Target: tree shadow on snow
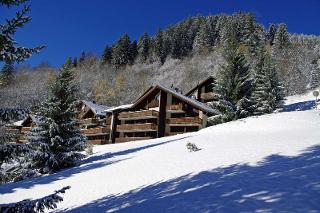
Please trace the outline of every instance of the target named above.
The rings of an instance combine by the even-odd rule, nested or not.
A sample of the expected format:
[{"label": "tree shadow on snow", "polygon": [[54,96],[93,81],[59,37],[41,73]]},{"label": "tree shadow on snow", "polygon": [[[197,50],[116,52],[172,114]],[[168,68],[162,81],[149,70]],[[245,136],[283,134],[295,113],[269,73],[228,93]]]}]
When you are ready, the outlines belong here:
[{"label": "tree shadow on snow", "polygon": [[9,193],[13,193],[15,188],[22,188],[26,189],[31,188],[35,185],[44,184],[48,184],[52,182],[67,178],[73,175],[94,169],[103,167],[129,159],[129,157],[123,159],[117,160],[112,160],[113,157],[122,156],[141,151],[150,148],[154,147],[168,143],[181,140],[191,136],[182,137],[182,138],[167,140],[164,137],[162,142],[147,145],[145,146],[134,148],[112,153],[107,153],[100,155],[95,156],[91,156],[87,158],[82,161],[81,165],[67,169],[61,171],[50,175],[47,175],[29,179],[13,183],[4,184],[0,185],[0,194]]},{"label": "tree shadow on snow", "polygon": [[64,212],[109,212],[113,211],[128,212],[261,212],[320,212],[320,146],[316,146],[295,157],[290,157],[275,155],[270,156],[257,166],[241,165],[235,165],[225,168],[221,168],[203,172],[195,175],[188,175],[167,181],[154,184],[130,191],[128,193],[108,196],[71,210],[66,209]]},{"label": "tree shadow on snow", "polygon": [[312,109],[316,107],[316,103],[315,100],[311,100],[309,101],[305,101],[291,104],[287,105],[284,106],[282,111],[284,112],[299,111],[304,111]]}]

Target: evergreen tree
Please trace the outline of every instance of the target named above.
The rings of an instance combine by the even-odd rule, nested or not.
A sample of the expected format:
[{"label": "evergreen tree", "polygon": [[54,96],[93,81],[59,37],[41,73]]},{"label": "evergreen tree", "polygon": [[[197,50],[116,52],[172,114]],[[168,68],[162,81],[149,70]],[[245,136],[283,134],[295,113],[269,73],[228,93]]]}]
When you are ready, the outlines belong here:
[{"label": "evergreen tree", "polygon": [[112,57],[112,48],[107,45],[104,50],[102,55],[102,59],[101,59],[103,64],[110,63],[111,63]]},{"label": "evergreen tree", "polygon": [[270,55],[263,50],[259,55],[258,61],[255,67],[255,84],[252,95],[252,99],[254,102],[254,106],[255,114],[263,114],[272,112],[277,108],[282,106],[283,96],[283,90],[279,80],[278,75],[274,66]]},{"label": "evergreen tree", "polygon": [[134,62],[134,61],[138,55],[138,45],[136,40],[135,40],[131,43],[129,53],[130,53],[129,58],[130,64],[133,64]]},{"label": "evergreen tree", "polygon": [[207,22],[204,22],[201,26],[194,40],[193,47],[193,49],[197,52],[208,53],[214,45],[214,38],[212,29],[210,27]]},{"label": "evergreen tree", "polygon": [[76,56],[73,61],[73,67],[75,67],[75,69],[78,65],[78,60]]},{"label": "evergreen tree", "polygon": [[314,60],[312,63],[312,68],[310,78],[310,82],[309,87],[310,89],[314,89],[319,86],[320,86],[320,65],[318,65],[317,60]]},{"label": "evergreen tree", "polygon": [[64,65],[65,66],[71,68],[73,63],[72,60],[72,58],[70,57],[68,57]]},{"label": "evergreen tree", "polygon": [[131,53],[130,55],[130,50],[131,42],[129,37],[127,33],[120,37],[120,38],[117,43],[113,46],[112,51],[112,65],[115,67],[117,67],[128,64],[130,61]]},{"label": "evergreen tree", "polygon": [[275,36],[274,43],[276,48],[281,49],[287,48],[290,44],[290,42],[289,33],[288,33],[286,24],[279,24],[278,29],[278,30]]},{"label": "evergreen tree", "polygon": [[274,44],[274,40],[277,32],[277,25],[273,24],[272,23],[269,27],[266,37],[269,44],[272,45]]},{"label": "evergreen tree", "polygon": [[83,50],[79,58],[79,65],[82,65],[84,63],[86,56],[85,52]]},{"label": "evergreen tree", "polygon": [[29,146],[30,146],[33,151],[27,156],[27,162],[29,162],[29,166],[42,174],[54,172],[67,167],[73,166],[84,156],[80,153],[86,146],[86,139],[80,132],[76,119],[75,103],[76,99],[75,96],[76,88],[74,84],[74,73],[70,71],[70,66],[65,65],[61,70],[57,76],[55,81],[49,86],[49,96],[47,100],[42,103],[36,115],[38,117],[37,126],[30,131],[27,136]]},{"label": "evergreen tree", "polygon": [[[16,42],[13,37],[18,29],[23,27],[31,21],[31,17],[27,16],[27,13],[30,12],[30,6],[24,6],[21,11],[17,12],[15,17],[11,19],[6,19],[6,23],[0,25],[0,61],[23,61],[33,55],[32,54],[40,52],[45,46],[38,46],[34,48],[28,48],[20,46]],[[8,8],[12,6],[18,6],[26,1],[24,0],[0,0],[0,6],[7,6]]]},{"label": "evergreen tree", "polygon": [[218,83],[216,94],[217,92],[217,98],[210,104],[220,112],[222,119],[218,122],[223,122],[229,120],[243,118],[251,115],[253,111],[252,108],[251,94],[253,85],[252,80],[248,66],[244,55],[237,49],[237,45],[233,43],[229,43],[228,51],[225,54],[226,60],[226,64],[222,68],[219,74],[217,85]]},{"label": "evergreen tree", "polygon": [[159,58],[162,64],[164,63],[166,58],[166,54],[164,46],[163,33],[161,29],[158,29],[158,30],[155,37],[154,42],[154,47],[153,45],[155,55]]},{"label": "evergreen tree", "polygon": [[13,62],[11,61],[7,61],[3,67],[1,72],[0,75],[0,86],[5,86],[11,83],[12,83],[12,82],[14,78],[14,69]]},{"label": "evergreen tree", "polygon": [[138,51],[141,58],[142,62],[146,62],[149,57],[150,53],[150,38],[148,34],[148,33],[145,32],[141,38],[140,38],[138,46]]}]

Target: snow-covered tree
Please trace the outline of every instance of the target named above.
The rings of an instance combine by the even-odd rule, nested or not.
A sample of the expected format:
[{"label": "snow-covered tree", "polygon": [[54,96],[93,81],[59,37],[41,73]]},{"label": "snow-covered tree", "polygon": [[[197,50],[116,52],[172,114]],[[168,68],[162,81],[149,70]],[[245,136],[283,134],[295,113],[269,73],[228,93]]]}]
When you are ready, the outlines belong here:
[{"label": "snow-covered tree", "polygon": [[104,49],[101,60],[103,64],[110,63],[111,63],[112,55],[112,48],[107,45]]},{"label": "snow-covered tree", "polygon": [[277,108],[282,106],[283,98],[283,88],[280,83],[278,75],[270,55],[266,52],[262,50],[259,54],[258,61],[254,69],[255,73],[255,83],[254,88],[252,94],[252,99],[254,102],[254,114],[264,114],[273,112]]},{"label": "snow-covered tree", "polygon": [[[21,28],[31,20],[31,17],[26,15],[30,10],[30,6],[24,6],[22,10],[16,13],[15,17],[11,19],[7,19],[5,24],[0,24],[0,61],[23,61],[31,56],[32,54],[37,53],[45,46],[40,46],[33,48],[28,48],[17,45],[19,44],[13,38],[18,28]],[[25,2],[25,0],[0,0],[0,6],[5,6],[9,7],[13,6],[17,6]]]},{"label": "snow-covered tree", "polygon": [[274,43],[276,48],[278,49],[282,49],[287,48],[290,44],[290,40],[289,33],[288,33],[286,24],[279,24],[277,32],[275,35]]},{"label": "snow-covered tree", "polygon": [[86,146],[86,139],[80,132],[79,126],[76,120],[76,112],[75,107],[76,95],[75,97],[76,87],[73,81],[74,81],[74,73],[70,70],[70,66],[64,66],[57,76],[55,81],[49,86],[49,95],[48,100],[42,103],[36,115],[38,119],[36,123],[37,127],[33,128],[27,135],[28,143],[33,151],[29,154],[27,158],[30,167],[35,169],[41,173],[51,173],[67,167],[73,166],[84,156],[80,153]]},{"label": "snow-covered tree", "polygon": [[237,119],[241,118],[246,117],[252,114],[252,107],[251,94],[253,85],[251,75],[244,55],[237,49],[235,44],[231,43],[227,51],[226,56],[226,64],[222,66],[222,68],[220,71],[217,82],[217,89],[215,92],[217,97],[210,105],[214,108],[221,112],[221,118],[214,117],[211,119],[220,119],[220,122],[228,121],[233,119]]},{"label": "snow-covered tree", "polygon": [[11,61],[7,61],[3,67],[0,73],[0,86],[5,86],[9,84],[13,81],[14,75],[14,69],[13,62]]},{"label": "snow-covered tree", "polygon": [[[316,88],[316,87],[320,86],[320,64],[318,66],[317,60],[315,60],[312,62],[312,66],[310,75],[310,79],[309,88],[312,89]],[[320,62],[320,60],[318,61]]]},{"label": "snow-covered tree", "polygon": [[162,64],[165,62],[165,59],[167,55],[165,51],[164,44],[163,33],[161,29],[158,29],[158,30],[154,39],[154,41],[153,50],[157,58],[159,58]]},{"label": "snow-covered tree", "polygon": [[129,35],[126,32],[123,36],[122,35],[114,46],[113,44],[112,51],[112,65],[115,67],[117,67],[128,64],[130,61],[131,54],[130,51],[131,43]]},{"label": "snow-covered tree", "polygon": [[44,197],[33,200],[26,199],[16,203],[4,204],[0,204],[0,212],[11,213],[32,213],[45,212],[43,211],[47,209],[50,210],[57,208],[56,204],[62,201],[63,201],[63,199],[60,194],[64,194],[66,190],[70,189],[70,186],[66,186],[68,187],[64,187],[61,189],[56,191],[52,194],[48,195]]},{"label": "snow-covered tree", "polygon": [[150,49],[151,51],[150,45],[151,47],[150,36],[148,35],[149,34],[145,32],[140,39],[138,45],[138,51],[141,58],[142,62],[146,62],[150,54]]}]

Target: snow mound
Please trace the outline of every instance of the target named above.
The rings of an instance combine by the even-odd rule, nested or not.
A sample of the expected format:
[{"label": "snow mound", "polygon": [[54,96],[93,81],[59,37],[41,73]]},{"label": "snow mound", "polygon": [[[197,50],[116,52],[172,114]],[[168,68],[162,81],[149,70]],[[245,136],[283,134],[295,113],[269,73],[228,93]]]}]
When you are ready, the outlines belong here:
[{"label": "snow mound", "polygon": [[[284,111],[264,116],[252,117],[207,128],[198,132],[150,140],[111,145],[94,146],[94,155],[87,158],[81,166],[65,170],[55,174],[15,183],[0,186],[0,203],[10,203],[29,198],[34,199],[45,196],[50,192],[65,186],[71,186],[70,190],[65,194],[63,202],[58,207],[57,212],[112,212],[116,211],[129,212],[279,212],[320,212],[320,139],[320,113],[315,108],[315,102],[309,93],[305,95],[288,97]],[[194,152],[189,152],[185,145],[190,142],[196,144],[201,150]]]}]

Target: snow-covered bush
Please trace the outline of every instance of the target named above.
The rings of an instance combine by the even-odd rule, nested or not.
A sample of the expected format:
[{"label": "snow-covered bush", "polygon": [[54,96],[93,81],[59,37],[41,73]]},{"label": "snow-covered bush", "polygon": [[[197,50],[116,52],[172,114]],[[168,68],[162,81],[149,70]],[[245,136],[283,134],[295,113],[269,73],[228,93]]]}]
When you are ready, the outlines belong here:
[{"label": "snow-covered bush", "polygon": [[190,153],[191,152],[195,152],[201,150],[201,149],[196,146],[196,144],[190,142],[186,144],[186,146]]},{"label": "snow-covered bush", "polygon": [[16,203],[5,204],[1,204],[0,207],[0,212],[7,213],[33,213],[44,212],[46,209],[51,210],[57,208],[57,203],[58,203],[64,200],[63,199],[61,195],[58,194],[64,194],[66,190],[70,189],[70,185],[61,189],[54,192],[54,193],[39,199],[33,200],[26,199]]}]

